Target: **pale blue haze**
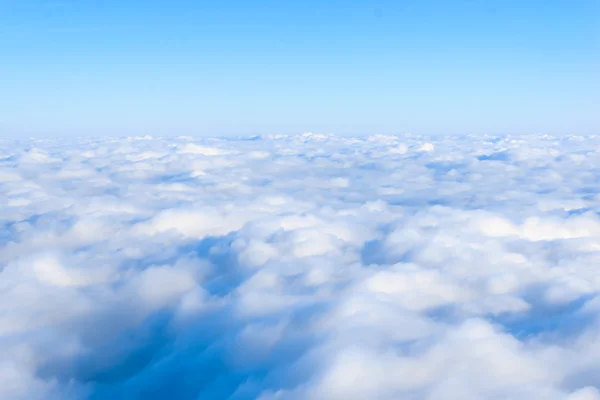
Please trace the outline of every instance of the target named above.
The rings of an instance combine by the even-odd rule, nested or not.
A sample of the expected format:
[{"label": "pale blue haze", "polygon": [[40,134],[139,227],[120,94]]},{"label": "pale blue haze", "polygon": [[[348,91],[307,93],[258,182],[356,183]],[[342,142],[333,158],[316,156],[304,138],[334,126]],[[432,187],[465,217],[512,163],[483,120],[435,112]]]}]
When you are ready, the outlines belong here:
[{"label": "pale blue haze", "polygon": [[0,134],[4,136],[27,135],[243,135],[312,131],[346,135],[383,133],[388,134],[522,133],[581,134],[598,133],[600,122],[600,2],[596,0],[542,0],[304,1],[120,1],[0,0]]}]

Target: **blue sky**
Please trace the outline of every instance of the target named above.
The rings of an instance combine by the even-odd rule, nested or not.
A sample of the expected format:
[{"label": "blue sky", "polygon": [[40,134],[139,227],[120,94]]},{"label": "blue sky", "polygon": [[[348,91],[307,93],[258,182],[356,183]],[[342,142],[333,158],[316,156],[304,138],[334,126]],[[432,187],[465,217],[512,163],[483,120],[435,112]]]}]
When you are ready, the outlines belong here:
[{"label": "blue sky", "polygon": [[88,1],[0,0],[0,133],[4,135],[243,135],[310,131],[344,134],[399,134],[407,132],[427,134],[486,133],[598,133],[600,125],[600,2],[596,0],[539,0],[303,1]]}]

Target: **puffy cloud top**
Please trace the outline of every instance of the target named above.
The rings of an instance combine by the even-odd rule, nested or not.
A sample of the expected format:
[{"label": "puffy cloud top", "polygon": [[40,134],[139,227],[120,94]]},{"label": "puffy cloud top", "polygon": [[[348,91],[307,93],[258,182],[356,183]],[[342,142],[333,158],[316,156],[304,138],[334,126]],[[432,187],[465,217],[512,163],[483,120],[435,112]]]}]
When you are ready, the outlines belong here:
[{"label": "puffy cloud top", "polygon": [[309,133],[236,139],[151,138],[0,141],[0,399],[333,399],[475,399],[490,398],[600,400],[600,274],[599,137],[503,136],[421,137],[412,135],[347,138]]}]

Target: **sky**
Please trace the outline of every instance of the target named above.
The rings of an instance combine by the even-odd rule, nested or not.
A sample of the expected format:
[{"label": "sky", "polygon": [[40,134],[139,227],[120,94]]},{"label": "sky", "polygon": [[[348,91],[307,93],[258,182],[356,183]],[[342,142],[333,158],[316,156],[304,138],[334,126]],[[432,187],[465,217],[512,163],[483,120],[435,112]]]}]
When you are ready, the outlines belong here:
[{"label": "sky", "polygon": [[476,0],[272,1],[230,1],[0,0],[0,134],[4,136],[171,135],[222,136],[280,133],[321,132],[343,135],[416,133],[421,134],[594,134],[600,125],[600,0]]}]

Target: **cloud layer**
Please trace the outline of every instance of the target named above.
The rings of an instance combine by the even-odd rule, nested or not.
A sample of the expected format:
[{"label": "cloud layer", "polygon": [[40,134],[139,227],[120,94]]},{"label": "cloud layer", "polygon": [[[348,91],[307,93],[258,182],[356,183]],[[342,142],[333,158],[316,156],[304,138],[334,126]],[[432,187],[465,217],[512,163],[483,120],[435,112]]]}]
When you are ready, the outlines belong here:
[{"label": "cloud layer", "polygon": [[600,183],[600,137],[502,136],[470,136],[437,138],[377,136],[354,138],[305,134],[233,140],[178,138],[149,138],[0,141],[0,398],[5,399],[376,399],[479,399],[484,398],[600,400]]}]

